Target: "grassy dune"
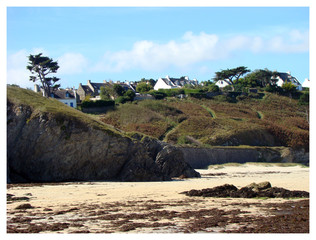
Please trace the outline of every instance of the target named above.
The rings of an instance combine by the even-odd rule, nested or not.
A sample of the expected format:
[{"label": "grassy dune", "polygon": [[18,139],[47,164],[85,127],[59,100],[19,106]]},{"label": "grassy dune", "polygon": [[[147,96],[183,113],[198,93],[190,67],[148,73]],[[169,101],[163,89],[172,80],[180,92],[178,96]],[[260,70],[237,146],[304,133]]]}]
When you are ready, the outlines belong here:
[{"label": "grassy dune", "polygon": [[86,126],[104,131],[111,134],[116,134],[119,136],[125,136],[124,133],[119,132],[110,125],[108,125],[101,121],[97,118],[93,116],[83,113],[80,111],[70,107],[63,103],[62,103],[55,99],[43,97],[41,94],[33,92],[33,91],[17,87],[11,86],[7,86],[7,100],[12,103],[18,105],[31,107],[32,113],[31,118],[32,118],[44,113],[50,115],[54,118],[58,119],[58,121],[71,120],[75,121],[80,122]]},{"label": "grassy dune", "polygon": [[306,108],[298,105],[296,100],[273,94],[267,93],[263,99],[248,99],[235,103],[221,102],[209,99],[202,99],[202,100],[191,98],[184,100],[180,100],[173,98],[166,100],[149,100],[122,105],[112,112],[105,114],[102,120],[103,121],[125,131],[138,131],[174,144],[209,145],[213,146],[222,145],[284,146],[299,148],[303,147],[308,150],[309,142],[309,124],[306,118]]}]

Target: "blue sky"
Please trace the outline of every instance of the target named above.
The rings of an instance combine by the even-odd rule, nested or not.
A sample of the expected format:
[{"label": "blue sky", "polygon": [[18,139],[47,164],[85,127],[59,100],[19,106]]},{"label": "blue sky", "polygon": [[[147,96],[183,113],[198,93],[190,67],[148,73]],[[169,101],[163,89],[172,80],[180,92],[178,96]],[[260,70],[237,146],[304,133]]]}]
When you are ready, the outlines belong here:
[{"label": "blue sky", "polygon": [[292,75],[302,82],[309,77],[309,7],[304,7],[7,7],[7,83],[20,85],[22,87],[33,87],[33,83],[28,80],[30,73],[26,71],[27,55],[41,53],[58,61],[60,68],[56,76],[61,77],[60,84],[64,87],[78,87],[80,82],[86,84],[88,79],[94,82],[100,82],[104,80],[137,81],[143,78],[151,78],[156,79],[168,75],[174,77],[187,76],[191,79],[195,78],[200,81],[212,79],[215,72],[224,69],[245,66],[252,70],[266,68],[283,72],[291,71]]}]

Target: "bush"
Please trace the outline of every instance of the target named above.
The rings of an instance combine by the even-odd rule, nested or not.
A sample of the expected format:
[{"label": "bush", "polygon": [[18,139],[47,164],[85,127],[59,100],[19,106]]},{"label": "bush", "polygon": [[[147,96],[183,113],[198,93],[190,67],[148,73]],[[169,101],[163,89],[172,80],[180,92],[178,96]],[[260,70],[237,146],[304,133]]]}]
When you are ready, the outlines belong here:
[{"label": "bush", "polygon": [[201,89],[185,89],[184,88],[183,93],[188,95],[191,94],[203,93],[204,91]]},{"label": "bush", "polygon": [[186,136],[180,135],[182,136],[179,136],[177,140],[177,144],[181,145],[184,144],[189,144],[192,142],[188,140]]},{"label": "bush", "polygon": [[137,92],[142,93],[146,93],[154,88],[151,86],[151,85],[144,82],[140,83],[139,83],[136,88]]},{"label": "bush", "polygon": [[248,99],[248,96],[244,95],[240,95],[236,97],[236,100],[241,101],[246,100],[244,99]]},{"label": "bush", "polygon": [[274,85],[268,84],[264,89],[265,91],[273,93],[280,93],[282,92],[282,88],[276,85]]},{"label": "bush", "polygon": [[206,98],[206,93],[201,93],[199,92],[197,93],[192,92],[187,94],[189,95],[187,96],[199,99],[204,98]]},{"label": "bush", "polygon": [[309,105],[309,92],[305,92],[302,94],[301,95],[298,102],[299,105]]},{"label": "bush", "polygon": [[247,95],[251,98],[260,99],[260,94],[258,93],[250,93]]},{"label": "bush", "polygon": [[159,99],[163,99],[167,96],[164,92],[153,90],[148,93],[154,97],[159,100]]},{"label": "bush", "polygon": [[130,97],[123,96],[119,96],[115,101],[115,103],[120,104],[120,103],[123,104],[127,102],[128,101],[132,101],[128,98]]},{"label": "bush", "polygon": [[215,100],[221,102],[227,102],[232,103],[236,102],[236,99],[233,98],[225,95],[221,95],[214,97]]},{"label": "bush", "polygon": [[135,92],[130,89],[129,89],[124,93],[124,97],[126,97],[129,101],[133,101],[136,95]]},{"label": "bush", "polygon": [[219,92],[220,90],[218,86],[214,84],[212,84],[208,87],[208,91],[213,92]]},{"label": "bush", "polygon": [[115,104],[115,102],[111,100],[102,100],[92,101],[88,101],[84,100],[81,105],[81,107],[86,108],[101,107],[114,106]]}]

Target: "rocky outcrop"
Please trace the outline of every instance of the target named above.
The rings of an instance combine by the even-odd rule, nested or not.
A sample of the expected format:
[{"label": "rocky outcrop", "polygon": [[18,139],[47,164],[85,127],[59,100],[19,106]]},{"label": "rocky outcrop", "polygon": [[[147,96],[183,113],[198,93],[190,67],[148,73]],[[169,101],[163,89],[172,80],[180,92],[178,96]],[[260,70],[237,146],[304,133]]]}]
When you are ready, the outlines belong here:
[{"label": "rocky outcrop", "polygon": [[198,169],[206,168],[210,165],[215,164],[221,164],[235,162],[235,163],[258,162],[277,162],[300,163],[305,165],[309,165],[309,153],[302,150],[294,150],[288,147],[223,147],[201,148],[196,148],[183,147],[179,148],[183,153],[185,161],[190,164],[193,168]]},{"label": "rocky outcrop", "polygon": [[293,191],[282,188],[274,187],[273,188],[269,182],[263,182],[258,184],[254,183],[239,189],[233,185],[229,184],[218,186],[213,188],[209,188],[198,190],[193,189],[189,191],[183,192],[179,194],[184,194],[187,196],[216,197],[225,198],[227,197],[236,198],[253,198],[257,197],[278,198],[309,198],[309,193],[305,191]]},{"label": "rocky outcrop", "polygon": [[92,125],[86,124],[79,119],[72,117],[65,117],[61,114],[42,112],[27,105],[14,104],[8,100],[7,107],[7,162],[8,182],[49,182],[72,181],[99,181],[108,180],[131,181],[156,181],[169,180],[173,177],[177,177],[184,174],[189,177],[199,177],[199,174],[184,161],[182,152],[166,144],[153,139],[147,138],[138,141],[109,130],[100,129]]}]

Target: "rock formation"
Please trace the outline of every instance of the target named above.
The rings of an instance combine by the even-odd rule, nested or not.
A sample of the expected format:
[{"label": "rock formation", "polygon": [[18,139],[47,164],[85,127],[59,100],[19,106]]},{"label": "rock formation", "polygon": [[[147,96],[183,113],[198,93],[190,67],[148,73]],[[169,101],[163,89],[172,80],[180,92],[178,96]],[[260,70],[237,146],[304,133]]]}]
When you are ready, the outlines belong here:
[{"label": "rock formation", "polygon": [[198,190],[193,189],[189,191],[182,192],[181,194],[185,194],[187,196],[216,197],[223,198],[229,197],[234,198],[253,198],[257,197],[278,198],[309,198],[309,193],[305,191],[292,191],[282,188],[272,187],[270,182],[263,182],[257,184],[253,183],[239,189],[233,185],[229,184],[222,185],[213,188],[209,188]]},{"label": "rock formation", "polygon": [[87,124],[74,117],[66,117],[60,114],[45,112],[25,104],[16,104],[8,99],[7,106],[7,162],[8,182],[50,182],[73,181],[102,181],[106,180],[125,181],[156,181],[169,180],[173,177],[184,175],[188,177],[201,177],[198,173],[183,160],[183,153],[168,145],[157,140],[146,137],[139,141],[113,131],[101,129],[95,126]]}]

